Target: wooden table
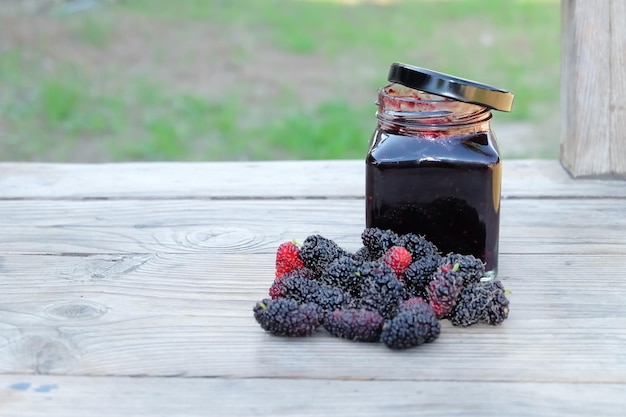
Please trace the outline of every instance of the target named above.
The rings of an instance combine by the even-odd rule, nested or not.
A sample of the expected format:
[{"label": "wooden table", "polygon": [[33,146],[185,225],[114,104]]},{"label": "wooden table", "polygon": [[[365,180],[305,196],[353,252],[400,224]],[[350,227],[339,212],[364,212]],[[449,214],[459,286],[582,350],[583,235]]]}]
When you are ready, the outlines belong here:
[{"label": "wooden table", "polygon": [[626,414],[626,182],[611,180],[572,180],[556,161],[504,161],[500,277],[510,291],[511,311],[503,325],[456,328],[443,321],[441,337],[434,343],[403,351],[393,351],[380,344],[356,343],[330,337],[322,330],[311,338],[293,339],[269,336],[257,325],[252,315],[253,304],[264,297],[273,279],[275,250],[280,242],[319,233],[335,240],[348,250],[357,250],[364,223],[364,168],[362,161],[108,164],[100,165],[0,164],[0,417],[47,416],[371,416],[516,416],[539,415],[622,416]]}]

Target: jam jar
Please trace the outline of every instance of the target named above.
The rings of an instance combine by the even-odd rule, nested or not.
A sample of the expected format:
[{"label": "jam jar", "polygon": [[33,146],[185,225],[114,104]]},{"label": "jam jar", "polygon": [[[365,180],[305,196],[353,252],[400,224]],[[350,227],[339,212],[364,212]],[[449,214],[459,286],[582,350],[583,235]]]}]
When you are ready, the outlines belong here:
[{"label": "jam jar", "polygon": [[412,233],[419,234],[436,244],[442,254],[455,253],[474,255],[485,263],[487,277],[497,276],[501,186],[501,160],[495,135],[490,126],[491,110],[510,111],[514,94],[484,84],[405,64],[393,63],[389,73],[389,84],[378,91],[377,126],[371,139],[366,161],[366,226],[392,230],[399,234]]}]

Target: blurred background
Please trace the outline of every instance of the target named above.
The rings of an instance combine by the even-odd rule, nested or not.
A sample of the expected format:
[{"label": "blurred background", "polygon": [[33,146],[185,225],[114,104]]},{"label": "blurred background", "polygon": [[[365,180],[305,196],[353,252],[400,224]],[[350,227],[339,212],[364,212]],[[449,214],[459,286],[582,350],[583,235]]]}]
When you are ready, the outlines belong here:
[{"label": "blurred background", "polygon": [[560,1],[464,0],[453,1],[391,0],[0,0],[0,161],[102,162],[107,161],[327,159],[365,158],[368,140],[375,126],[375,104],[377,89],[385,84],[390,63],[400,61],[487,83],[515,92],[516,97],[512,113],[494,112],[493,124],[504,158],[557,158],[559,145],[559,71]]}]

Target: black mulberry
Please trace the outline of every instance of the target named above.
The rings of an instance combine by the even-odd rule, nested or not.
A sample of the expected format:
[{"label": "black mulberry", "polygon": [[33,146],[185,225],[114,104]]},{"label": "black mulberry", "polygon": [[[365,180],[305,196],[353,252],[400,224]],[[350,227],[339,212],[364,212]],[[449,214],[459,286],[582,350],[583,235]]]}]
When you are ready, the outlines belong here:
[{"label": "black mulberry", "polygon": [[397,315],[391,319],[385,322],[381,333],[380,340],[387,346],[392,349],[404,349],[414,347],[425,343],[429,343],[438,338],[441,330],[441,326],[435,315],[435,313],[429,304],[420,299],[412,299],[417,301],[410,304],[411,305],[401,307]]},{"label": "black mulberry", "polygon": [[364,262],[377,260],[371,254],[369,249],[365,246],[363,246],[359,250],[349,255],[355,260]]},{"label": "black mulberry", "polygon": [[294,300],[284,299],[275,299],[277,300],[265,299],[256,303],[253,309],[254,317],[263,329],[274,335],[281,336],[298,337],[311,335],[321,324],[323,319],[323,312],[321,308],[315,304],[310,303],[300,304]]},{"label": "black mulberry", "polygon": [[508,317],[509,307],[509,301],[506,297],[504,287],[500,281],[488,281],[490,282],[475,283],[463,289],[460,293],[453,311],[450,317],[451,323],[456,326],[469,326],[478,323],[485,323],[493,325],[497,325],[501,323]]},{"label": "black mulberry", "polygon": [[297,277],[302,278],[312,278],[312,272],[308,268],[302,267],[286,273],[283,275],[275,279],[272,285],[269,290],[269,294],[272,299],[276,298],[281,297],[282,287],[282,281],[287,278]]},{"label": "black mulberry", "polygon": [[417,296],[428,300],[428,293],[427,288],[434,274],[437,270],[441,262],[441,257],[437,254],[432,254],[423,257],[412,263],[404,273],[403,280],[405,287],[409,296]]},{"label": "black mulberry", "polygon": [[377,228],[365,228],[361,235],[362,242],[369,252],[371,259],[376,260],[380,259],[388,249],[395,246],[400,237],[394,232],[390,230],[385,230]]},{"label": "black mulberry", "polygon": [[363,278],[361,270],[365,262],[356,260],[349,256],[344,256],[335,260],[334,260],[322,274],[318,281],[323,284],[340,288],[354,296],[359,296],[362,288]]},{"label": "black mulberry", "polygon": [[417,260],[421,258],[426,256],[438,254],[438,249],[433,243],[428,240],[423,236],[411,233],[409,233],[399,237],[396,245],[405,247],[411,254],[413,260]]},{"label": "black mulberry", "polygon": [[352,299],[351,296],[340,288],[323,285],[311,279],[295,276],[283,278],[275,281],[274,286],[278,287],[274,293],[280,298],[285,298],[294,300],[300,303],[314,303],[318,305],[325,311],[332,311],[336,309],[340,309],[349,305]]},{"label": "black mulberry", "polygon": [[451,253],[442,258],[441,265],[449,265],[453,267],[458,264],[457,274],[463,278],[464,284],[466,286],[475,283],[480,282],[481,278],[485,275],[485,265],[481,260],[471,255],[466,255]]},{"label": "black mulberry", "polygon": [[363,274],[363,285],[358,303],[359,307],[364,309],[377,311],[386,319],[393,317],[396,313],[399,304],[404,300],[405,292],[404,287],[393,271],[388,265],[377,262],[365,263],[361,270]]},{"label": "black mulberry", "polygon": [[341,248],[332,240],[319,235],[311,235],[306,238],[299,250],[299,255],[305,267],[309,268],[313,273],[316,278],[321,276],[323,272],[332,261],[348,254],[347,252]]},{"label": "black mulberry", "polygon": [[324,321],[323,326],[328,332],[334,336],[356,341],[375,342],[379,340],[384,321],[383,317],[379,313],[374,311],[351,309],[336,310],[326,315]]}]

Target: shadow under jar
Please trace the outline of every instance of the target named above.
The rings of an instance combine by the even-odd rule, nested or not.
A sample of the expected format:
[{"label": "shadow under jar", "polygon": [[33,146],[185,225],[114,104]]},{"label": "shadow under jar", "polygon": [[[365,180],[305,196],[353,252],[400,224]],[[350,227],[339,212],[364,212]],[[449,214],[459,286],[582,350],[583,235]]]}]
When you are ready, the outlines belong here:
[{"label": "shadow under jar", "polygon": [[412,233],[423,235],[435,244],[443,254],[451,252],[474,255],[485,263],[488,278],[497,276],[501,185],[501,160],[495,135],[490,126],[491,108],[425,92],[395,82],[380,89],[378,97],[377,127],[372,137],[366,160],[366,226],[392,230],[399,234]]}]

